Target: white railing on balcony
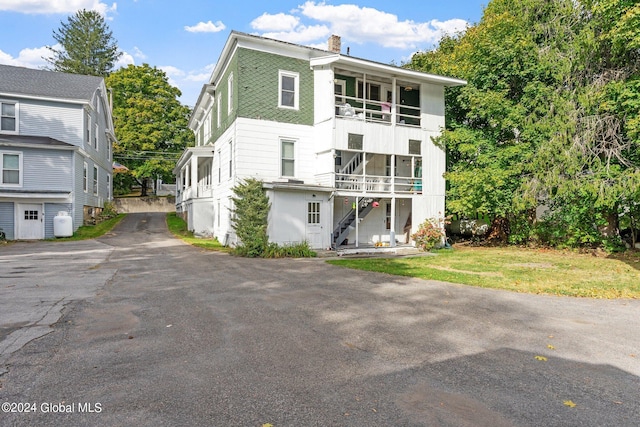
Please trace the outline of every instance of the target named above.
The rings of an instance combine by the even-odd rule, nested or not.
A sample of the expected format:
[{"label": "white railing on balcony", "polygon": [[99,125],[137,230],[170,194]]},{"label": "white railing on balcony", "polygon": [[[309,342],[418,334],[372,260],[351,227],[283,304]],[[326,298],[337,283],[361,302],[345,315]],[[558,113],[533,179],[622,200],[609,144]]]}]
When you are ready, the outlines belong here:
[{"label": "white railing on balcony", "polygon": [[421,194],[422,190],[421,179],[417,178],[362,175],[336,174],[336,178],[335,185],[337,190],[342,190],[366,193],[390,193],[413,194]]},{"label": "white railing on balcony", "polygon": [[[346,96],[341,96],[346,102],[335,104],[336,117],[348,119],[387,124],[391,124],[393,105],[389,103]],[[395,115],[396,119],[395,124],[416,127],[420,127],[420,107],[409,106],[401,104],[395,104],[396,111]]]}]

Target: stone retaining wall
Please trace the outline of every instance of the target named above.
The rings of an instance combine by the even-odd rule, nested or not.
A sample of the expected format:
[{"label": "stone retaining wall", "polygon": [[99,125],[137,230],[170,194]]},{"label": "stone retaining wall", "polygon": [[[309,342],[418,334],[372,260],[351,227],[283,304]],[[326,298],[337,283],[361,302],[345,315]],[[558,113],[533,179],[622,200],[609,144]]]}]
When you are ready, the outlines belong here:
[{"label": "stone retaining wall", "polygon": [[175,212],[175,197],[129,197],[127,198],[115,198],[114,200],[116,207],[117,213],[131,213],[154,212]]}]

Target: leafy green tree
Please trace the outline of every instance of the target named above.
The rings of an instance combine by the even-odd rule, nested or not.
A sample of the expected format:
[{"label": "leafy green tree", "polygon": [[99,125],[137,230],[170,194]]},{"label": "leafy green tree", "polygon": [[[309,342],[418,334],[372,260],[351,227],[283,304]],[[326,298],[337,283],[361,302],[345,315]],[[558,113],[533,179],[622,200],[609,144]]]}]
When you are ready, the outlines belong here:
[{"label": "leafy green tree", "polygon": [[182,95],[179,89],[170,85],[166,74],[158,68],[144,64],[140,66],[130,65],[115,71],[106,78],[106,84],[113,92],[113,114],[115,131],[118,142],[114,147],[114,156],[119,162],[128,167],[141,186],[145,196],[149,181],[158,178],[168,181],[173,178],[172,170],[179,155],[185,148],[194,144],[194,136],[187,126],[190,109],[179,102],[178,97]]},{"label": "leafy green tree", "polygon": [[[637,186],[640,160],[639,140],[640,76],[638,72],[640,36],[640,6],[633,0],[493,0],[488,5],[480,22],[461,34],[445,37],[436,50],[415,55],[407,67],[466,79],[469,85],[447,92],[446,129],[438,141],[446,149],[448,162],[447,213],[467,215],[488,214],[495,216],[494,235],[506,238],[511,230],[510,223],[530,224],[522,229],[534,230],[535,208],[541,205],[553,206],[553,221],[559,230],[573,228],[575,236],[567,239],[578,244],[600,244],[605,239],[615,238],[620,215],[631,215],[638,202]],[[528,235],[519,233],[518,240],[527,240]],[[600,233],[600,240],[592,238]]]},{"label": "leafy green tree", "polygon": [[107,76],[123,53],[118,51],[117,44],[103,17],[97,11],[88,11],[83,9],[68,18],[67,22],[61,22],[61,26],[58,30],[53,32],[53,37],[63,48],[57,49],[47,46],[54,56],[44,59],[50,64],[53,71],[99,76]]},{"label": "leafy green tree", "polygon": [[234,212],[233,226],[240,241],[239,245],[235,249],[235,253],[242,256],[253,257],[263,257],[268,246],[268,238],[267,231],[270,202],[263,188],[262,181],[253,178],[249,178],[241,182],[233,188],[234,196],[232,199],[235,207]]}]

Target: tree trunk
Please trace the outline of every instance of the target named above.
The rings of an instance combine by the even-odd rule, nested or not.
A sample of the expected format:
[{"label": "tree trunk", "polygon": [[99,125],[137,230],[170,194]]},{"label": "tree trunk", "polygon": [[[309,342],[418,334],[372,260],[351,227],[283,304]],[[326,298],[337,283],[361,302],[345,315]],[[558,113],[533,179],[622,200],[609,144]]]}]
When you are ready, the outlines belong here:
[{"label": "tree trunk", "polygon": [[602,236],[608,238],[612,238],[620,235],[619,230],[619,221],[618,212],[612,211],[604,214],[607,224],[600,229]]},{"label": "tree trunk", "polygon": [[495,217],[492,222],[490,231],[487,240],[497,243],[504,244],[508,243],[508,239],[510,232],[510,228],[509,219],[502,217]]},{"label": "tree trunk", "polygon": [[141,196],[143,197],[147,196],[148,178],[142,178],[141,183]]}]

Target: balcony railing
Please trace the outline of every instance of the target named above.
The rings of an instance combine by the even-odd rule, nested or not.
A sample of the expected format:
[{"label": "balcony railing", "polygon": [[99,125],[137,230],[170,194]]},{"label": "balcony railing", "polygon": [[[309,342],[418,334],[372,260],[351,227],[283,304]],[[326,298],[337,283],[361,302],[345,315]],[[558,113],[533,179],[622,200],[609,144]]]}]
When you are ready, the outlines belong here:
[{"label": "balcony railing", "polygon": [[[392,124],[392,116],[393,104],[389,103],[346,96],[340,96],[345,102],[336,102],[335,107],[335,111],[336,117],[354,120],[358,120],[386,124]],[[420,127],[420,107],[410,106],[399,104],[395,104],[396,109],[395,116],[395,124],[416,127]]]},{"label": "balcony railing", "polygon": [[336,174],[336,178],[335,185],[337,190],[343,190],[364,193],[384,193],[388,194],[392,193],[405,194],[421,194],[422,190],[422,180],[419,178],[366,175]]}]

